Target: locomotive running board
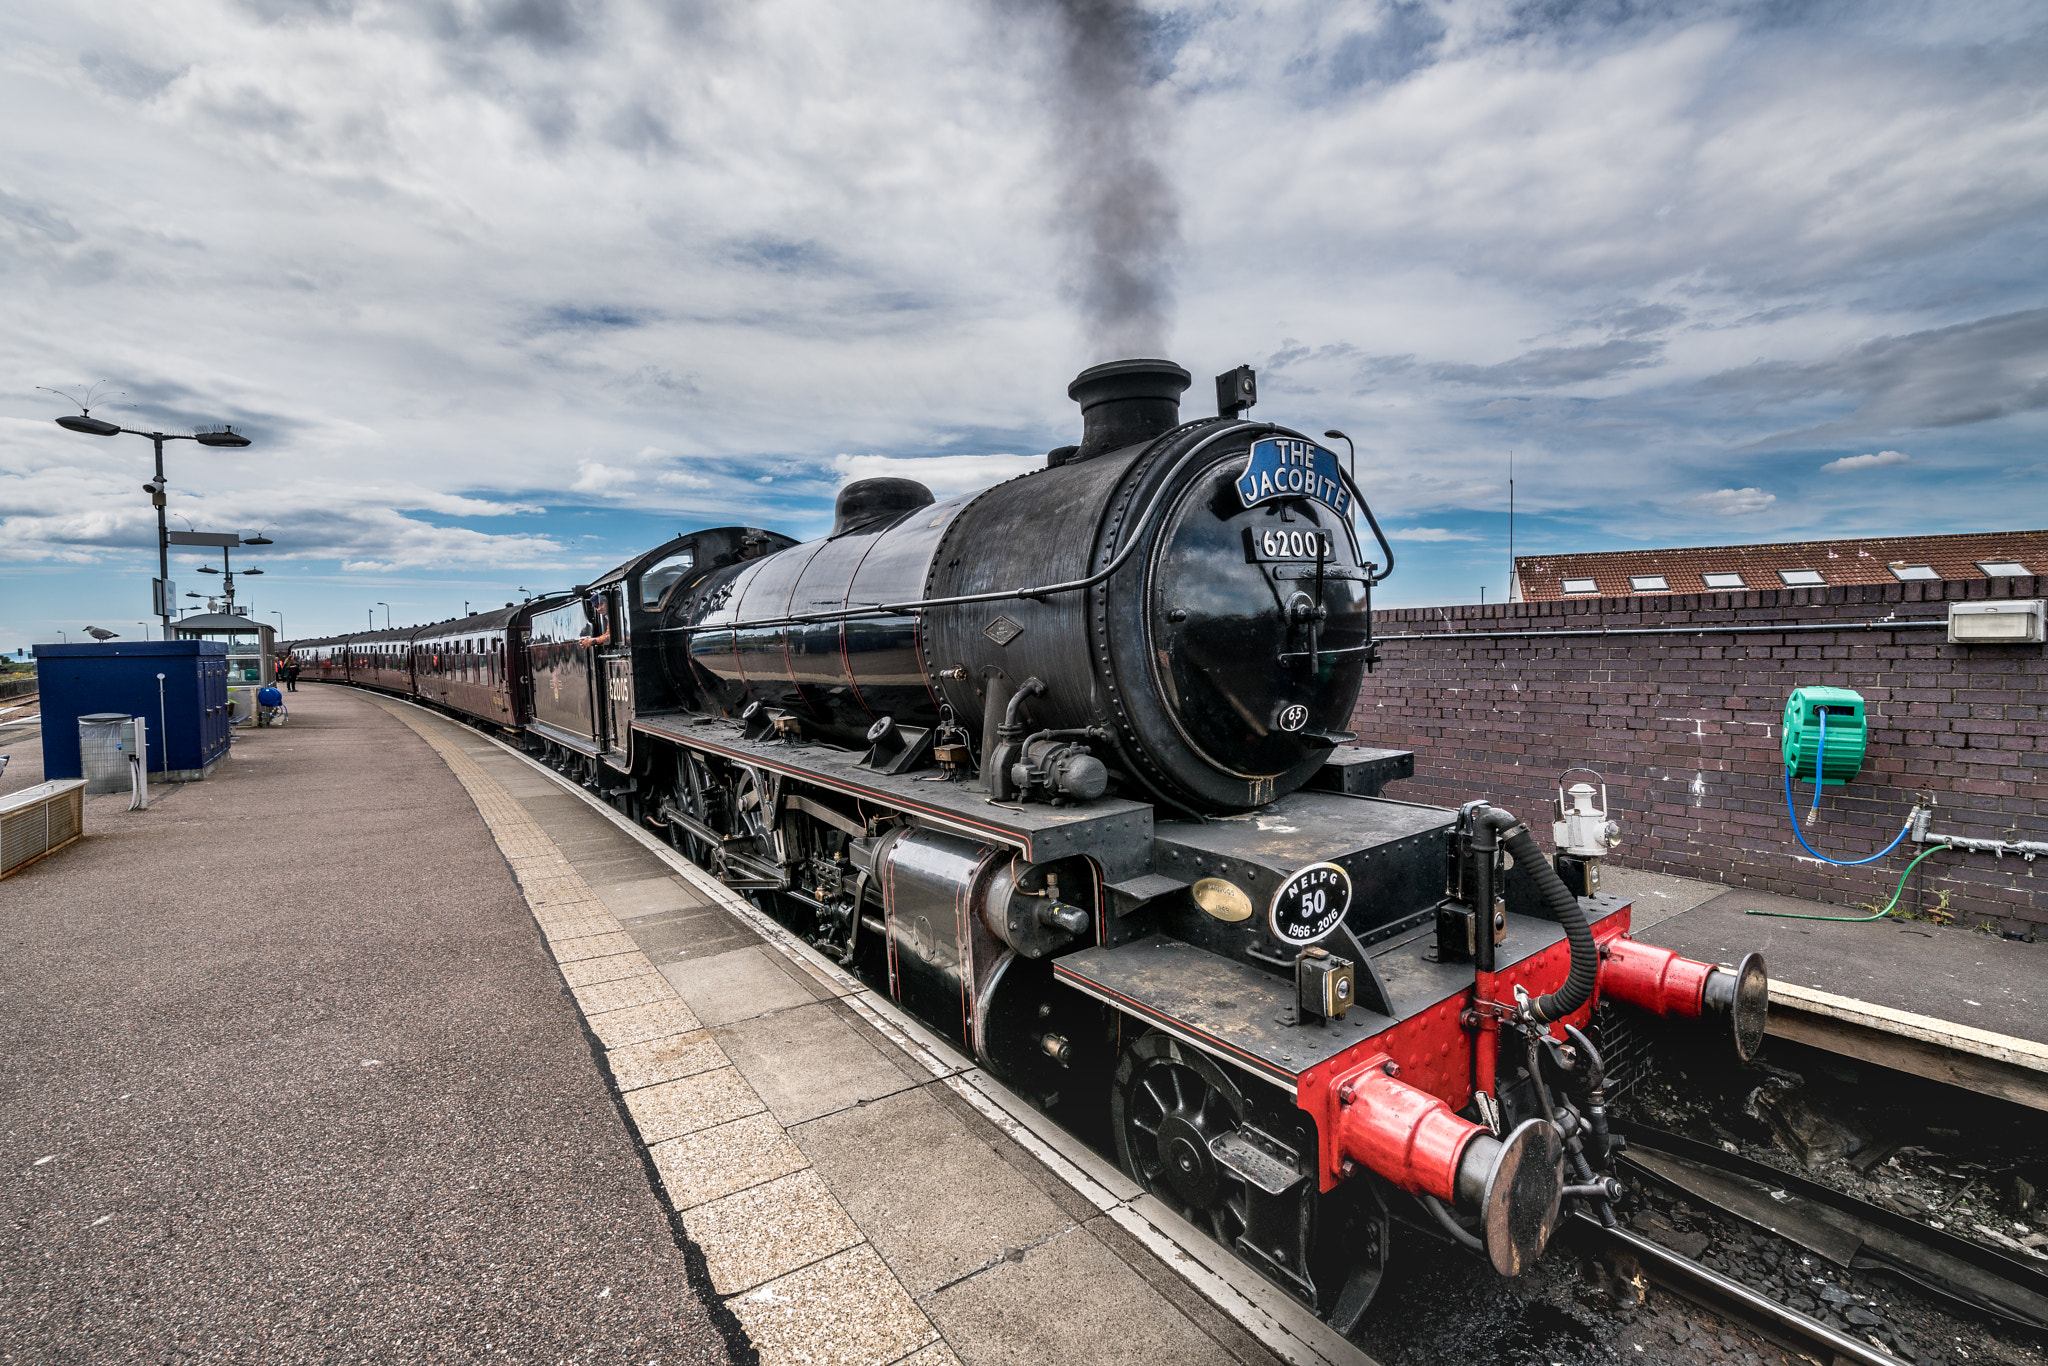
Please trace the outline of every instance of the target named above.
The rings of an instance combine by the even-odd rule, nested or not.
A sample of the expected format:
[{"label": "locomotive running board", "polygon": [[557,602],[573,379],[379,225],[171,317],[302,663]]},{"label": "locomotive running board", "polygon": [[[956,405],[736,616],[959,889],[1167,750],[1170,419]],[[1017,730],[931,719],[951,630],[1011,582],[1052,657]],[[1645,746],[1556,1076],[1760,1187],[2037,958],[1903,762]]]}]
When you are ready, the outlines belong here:
[{"label": "locomotive running board", "polygon": [[1274,1083],[1293,1096],[1298,1074],[1398,1024],[1397,1019],[1356,1007],[1339,1019],[1311,1025],[1295,1025],[1296,990],[1292,981],[1165,936],[1154,935],[1112,950],[1086,949],[1053,961],[1055,979],[1123,1012],[1141,1018],[1186,1043]]},{"label": "locomotive running board", "polygon": [[713,754],[798,779],[821,788],[915,814],[922,823],[972,838],[1013,846],[1035,863],[1085,854],[1096,862],[1109,884],[1152,874],[1153,809],[1151,805],[1106,798],[1078,808],[993,802],[975,782],[938,780],[933,773],[891,775],[860,766],[862,751],[843,751],[820,745],[795,745],[779,740],[748,741],[737,724],[722,721],[698,722],[684,715],[637,718],[633,728],[668,743]]}]

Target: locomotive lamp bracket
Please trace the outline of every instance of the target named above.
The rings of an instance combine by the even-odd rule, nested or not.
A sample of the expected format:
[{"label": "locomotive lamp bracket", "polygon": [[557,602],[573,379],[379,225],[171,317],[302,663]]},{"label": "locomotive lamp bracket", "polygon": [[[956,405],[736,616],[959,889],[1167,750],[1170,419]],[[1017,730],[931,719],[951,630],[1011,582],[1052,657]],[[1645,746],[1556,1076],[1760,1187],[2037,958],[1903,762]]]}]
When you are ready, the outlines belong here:
[{"label": "locomotive lamp bracket", "polygon": [[930,728],[898,726],[890,716],[883,716],[874,722],[867,732],[869,748],[860,762],[861,766],[880,773],[901,774],[921,766],[929,760],[934,746],[934,731]]},{"label": "locomotive lamp bracket", "polygon": [[1302,951],[1295,965],[1299,1017],[1304,1020],[1340,1019],[1350,1009],[1356,999],[1356,969],[1352,960],[1336,957],[1321,947],[1311,947]]}]

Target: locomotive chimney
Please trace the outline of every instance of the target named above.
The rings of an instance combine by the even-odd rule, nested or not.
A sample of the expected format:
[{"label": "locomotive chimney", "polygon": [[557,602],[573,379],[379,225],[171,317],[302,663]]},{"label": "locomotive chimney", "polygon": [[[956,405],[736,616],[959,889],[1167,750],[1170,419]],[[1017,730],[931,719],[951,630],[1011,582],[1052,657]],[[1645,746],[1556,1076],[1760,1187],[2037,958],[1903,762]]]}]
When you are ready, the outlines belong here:
[{"label": "locomotive chimney", "polygon": [[1191,384],[1190,372],[1169,361],[1157,359],[1131,359],[1100,364],[1082,371],[1068,388],[1069,396],[1083,408],[1084,429],[1081,445],[1054,452],[1048,463],[1055,465],[1081,460],[1161,435],[1179,424],[1179,397]]}]

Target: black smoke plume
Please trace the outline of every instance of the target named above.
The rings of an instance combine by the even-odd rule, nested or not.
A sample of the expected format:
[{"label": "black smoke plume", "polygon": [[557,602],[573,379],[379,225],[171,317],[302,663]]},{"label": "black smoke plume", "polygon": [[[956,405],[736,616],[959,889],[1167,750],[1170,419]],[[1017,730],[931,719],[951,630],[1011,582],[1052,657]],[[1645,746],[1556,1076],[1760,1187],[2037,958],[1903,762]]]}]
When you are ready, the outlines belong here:
[{"label": "black smoke plume", "polygon": [[1157,158],[1166,138],[1166,124],[1150,93],[1144,58],[1145,15],[1135,0],[1040,0],[1054,21],[1056,84],[1051,93],[1059,140],[1052,157],[1062,179],[1060,222],[1076,253],[1067,284],[1077,298],[1096,359],[1165,355],[1174,312],[1173,265],[1180,244],[1177,196]]}]

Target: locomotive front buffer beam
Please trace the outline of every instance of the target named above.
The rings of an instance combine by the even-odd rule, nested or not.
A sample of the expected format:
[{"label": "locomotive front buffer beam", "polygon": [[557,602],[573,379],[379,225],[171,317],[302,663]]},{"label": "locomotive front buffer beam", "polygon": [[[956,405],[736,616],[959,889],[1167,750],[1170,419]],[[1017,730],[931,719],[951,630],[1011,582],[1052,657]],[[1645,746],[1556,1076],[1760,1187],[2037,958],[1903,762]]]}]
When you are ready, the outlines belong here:
[{"label": "locomotive front buffer beam", "polygon": [[[1297,1082],[1297,1103],[1318,1121],[1325,1190],[1364,1169],[1423,1200],[1451,1235],[1468,1244],[1473,1237],[1444,1208],[1475,1221],[1483,1252],[1500,1275],[1519,1275],[1541,1257],[1568,1196],[1588,1199],[1598,1208],[1620,1189],[1605,1172],[1608,1145],[1598,1057],[1577,1060],[1595,1070],[1574,1097],[1560,1084],[1555,1104],[1544,1089],[1544,1113],[1513,1124],[1513,1106],[1499,1130],[1460,1115],[1438,1093],[1403,1080],[1397,1055],[1444,1058],[1448,1011],[1428,1010],[1304,1073]],[[1581,1008],[1552,1023],[1530,1013],[1531,993],[1563,981],[1567,944],[1559,942],[1497,975],[1494,986],[1515,1002],[1486,1001],[1475,988],[1454,1019],[1467,1047],[1450,1050],[1471,1058],[1495,1045],[1508,1046],[1497,1023],[1518,1017],[1520,1036],[1531,1050],[1585,1045],[1592,1011],[1604,998],[1665,1019],[1723,1021],[1740,1058],[1753,1058],[1764,1032],[1769,982],[1762,957],[1751,953],[1733,971],[1629,938],[1626,911],[1608,914],[1593,926],[1598,962],[1594,995]],[[1488,1112],[1468,1073],[1448,1088],[1441,1063],[1423,1068],[1425,1085],[1448,1092],[1483,1120]]]}]

